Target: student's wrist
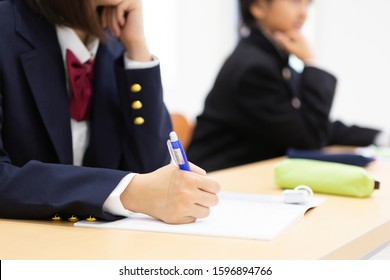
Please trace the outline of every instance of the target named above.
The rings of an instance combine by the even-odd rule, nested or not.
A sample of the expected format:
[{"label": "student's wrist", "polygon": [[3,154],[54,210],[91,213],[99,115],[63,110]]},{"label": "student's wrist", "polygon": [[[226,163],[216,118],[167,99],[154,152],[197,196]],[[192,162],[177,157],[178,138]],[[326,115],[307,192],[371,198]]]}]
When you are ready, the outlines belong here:
[{"label": "student's wrist", "polygon": [[130,183],[136,174],[137,173],[131,173],[122,178],[122,179],[119,183],[111,193],[106,200],[103,205],[103,210],[108,213],[120,216],[129,216],[131,213],[124,206],[120,199],[121,194],[122,194],[125,189]]},{"label": "student's wrist", "polygon": [[311,66],[315,67],[317,64],[316,60],[314,58],[311,58],[303,60],[303,62],[305,65],[306,66]]},{"label": "student's wrist", "polygon": [[145,41],[141,40],[142,41],[138,42],[127,43],[126,47],[127,51],[126,55],[128,59],[135,61],[144,62],[152,61],[153,57],[149,50]]},{"label": "student's wrist", "polygon": [[144,183],[147,176],[146,174],[136,174],[120,196],[121,202],[126,210],[131,211],[137,213],[143,213],[147,214],[143,208],[145,204],[143,202],[144,198],[148,199],[149,198],[147,194],[148,187],[148,183]]},{"label": "student's wrist", "polygon": [[302,62],[306,65],[311,65],[316,64],[316,60],[313,54],[306,54],[306,55],[301,57]]}]

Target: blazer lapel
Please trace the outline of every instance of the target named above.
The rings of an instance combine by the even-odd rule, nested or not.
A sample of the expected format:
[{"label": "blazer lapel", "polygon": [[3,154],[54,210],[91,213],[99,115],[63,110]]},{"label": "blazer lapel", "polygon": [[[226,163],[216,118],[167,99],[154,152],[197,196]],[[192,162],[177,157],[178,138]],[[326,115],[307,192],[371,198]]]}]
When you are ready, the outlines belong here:
[{"label": "blazer lapel", "polygon": [[115,73],[114,66],[115,57],[120,55],[121,50],[111,50],[107,44],[100,44],[98,52],[95,59],[95,64],[92,101],[91,101],[90,142],[84,158],[83,165],[90,166],[97,166],[109,168],[120,168],[121,146],[121,132],[125,129],[120,126],[124,123],[121,117],[119,102],[119,98]]},{"label": "blazer lapel", "polygon": [[[44,20],[35,16],[24,6],[19,9],[20,13],[15,8],[16,27],[16,31],[34,47],[20,56],[25,74],[44,124],[54,146],[60,163],[72,163],[73,159],[72,152],[72,146],[69,111],[68,106],[68,97],[66,87],[64,67],[59,67],[63,62],[56,35],[55,29]],[[15,1],[16,5],[25,5],[19,1]],[[34,30],[33,34],[28,30]]]},{"label": "blazer lapel", "polygon": [[287,66],[288,64],[289,57],[288,53],[285,52],[280,49],[277,48],[265,34],[265,33],[258,28],[253,28],[251,29],[250,40],[254,41],[257,46],[271,55],[277,58],[280,67],[283,68]]},{"label": "blazer lapel", "polygon": [[299,91],[300,78],[297,74],[295,70],[289,66],[289,54],[277,48],[270,40],[261,30],[257,28],[253,28],[251,31],[250,39],[254,41],[257,46],[264,51],[268,53],[275,58],[278,63],[280,70],[281,76],[284,69],[288,69],[291,73],[289,78],[284,78],[284,81],[288,89],[288,93],[290,98],[297,97],[295,98],[300,98]]}]

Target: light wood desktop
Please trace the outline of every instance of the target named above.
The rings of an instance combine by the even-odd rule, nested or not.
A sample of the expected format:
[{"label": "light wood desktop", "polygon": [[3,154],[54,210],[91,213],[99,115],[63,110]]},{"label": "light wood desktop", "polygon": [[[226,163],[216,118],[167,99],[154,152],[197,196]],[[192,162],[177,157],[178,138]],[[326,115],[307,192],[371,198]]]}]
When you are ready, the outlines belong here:
[{"label": "light wood desktop", "polygon": [[[121,259],[171,259],[185,260],[208,259],[284,259],[362,259],[390,240],[390,162],[374,162],[366,169],[381,180],[381,189],[368,198],[364,199],[316,194],[328,199],[318,207],[307,212],[305,217],[290,227],[273,241],[265,241],[197,236],[160,233],[105,229],[77,228],[68,222],[34,221],[0,219],[0,259],[112,259],[116,260]],[[229,191],[281,195],[282,191],[273,182],[274,167],[281,160],[280,158],[210,173],[209,175],[221,183],[224,191]]]}]

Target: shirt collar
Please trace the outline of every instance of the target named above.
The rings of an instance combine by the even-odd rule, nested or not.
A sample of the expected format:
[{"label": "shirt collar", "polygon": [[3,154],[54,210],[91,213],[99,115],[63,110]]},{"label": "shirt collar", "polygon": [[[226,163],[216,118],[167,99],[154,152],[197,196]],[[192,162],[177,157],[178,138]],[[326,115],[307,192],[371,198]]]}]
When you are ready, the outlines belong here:
[{"label": "shirt collar", "polygon": [[94,37],[91,38],[86,46],[77,35],[75,31],[68,27],[56,25],[56,30],[59,43],[64,62],[66,58],[66,50],[68,49],[73,52],[76,57],[78,58],[81,63],[85,63],[89,60],[94,59],[98,50],[99,42],[98,38]]}]

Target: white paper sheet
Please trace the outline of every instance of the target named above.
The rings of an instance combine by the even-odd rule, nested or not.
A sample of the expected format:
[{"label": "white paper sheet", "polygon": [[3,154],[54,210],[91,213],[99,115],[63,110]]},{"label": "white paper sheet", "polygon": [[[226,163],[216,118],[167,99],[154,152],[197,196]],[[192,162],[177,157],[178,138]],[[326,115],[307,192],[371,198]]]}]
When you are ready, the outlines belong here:
[{"label": "white paper sheet", "polygon": [[312,198],[308,204],[287,204],[283,202],[283,196],[277,196],[261,195],[238,193],[223,192],[219,194],[219,204],[211,209],[211,214],[206,219],[198,219],[195,223],[179,225],[171,225],[142,214],[135,214],[131,217],[112,222],[96,222],[78,221],[74,226],[85,227],[108,228],[119,229],[160,232],[223,237],[252,239],[265,240],[271,240],[275,238],[296,221],[304,216],[305,212],[309,209],[317,206],[325,200],[322,198]]}]

